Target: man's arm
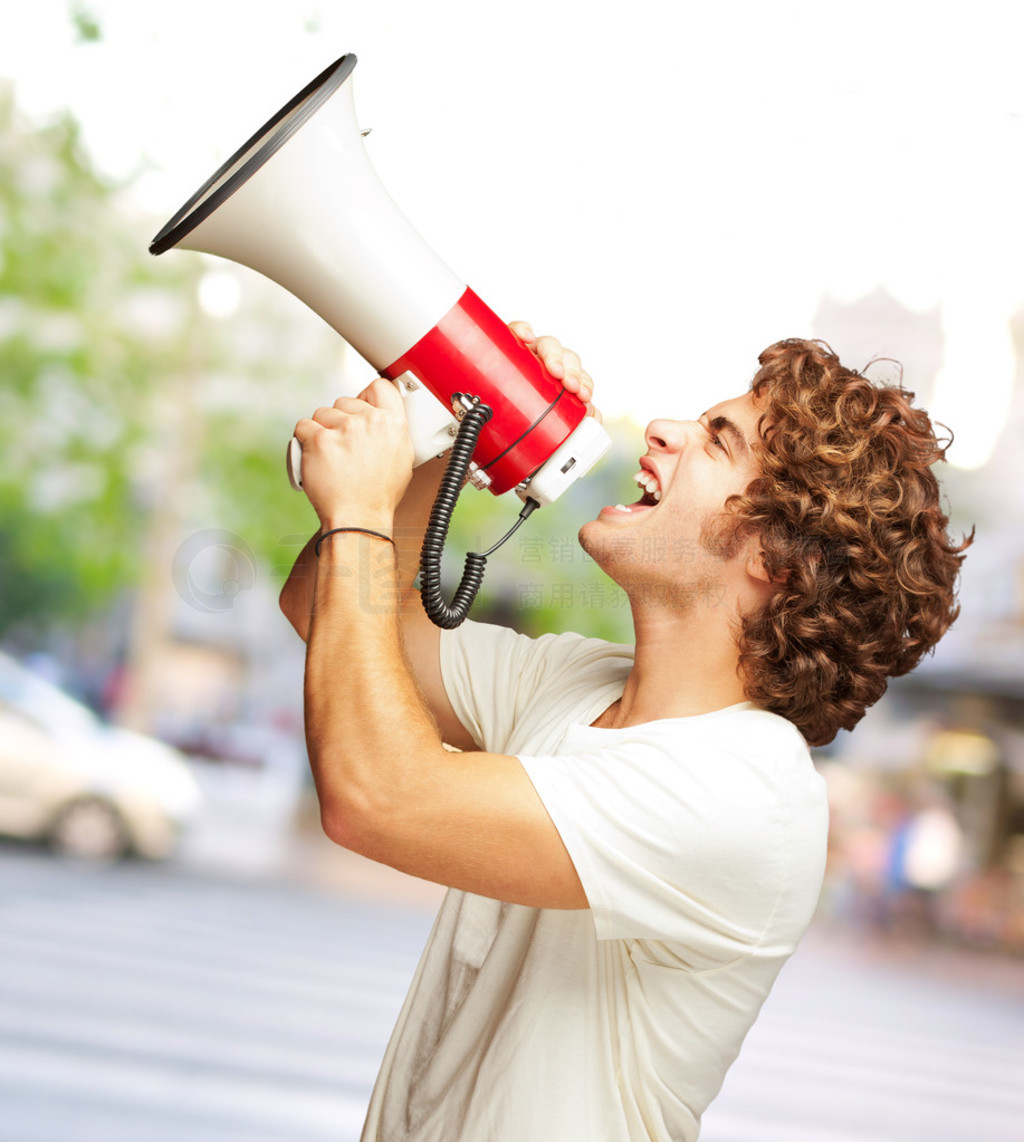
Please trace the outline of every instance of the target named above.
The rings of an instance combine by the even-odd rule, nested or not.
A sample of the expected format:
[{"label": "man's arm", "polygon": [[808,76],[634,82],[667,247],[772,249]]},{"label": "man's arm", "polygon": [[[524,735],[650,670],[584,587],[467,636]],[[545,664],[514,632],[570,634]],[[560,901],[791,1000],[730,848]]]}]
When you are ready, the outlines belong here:
[{"label": "man's arm", "polygon": [[[418,570],[420,552],[431,509],[447,462],[446,456],[425,462],[414,470],[407,490],[396,510],[394,522],[394,539],[399,561],[398,580],[403,594],[411,590]],[[319,528],[307,543],[298,557],[281,591],[279,601],[283,613],[303,640],[307,640],[315,593],[315,543],[320,533]]]},{"label": "man's arm", "polygon": [[[444,457],[426,462],[414,470],[408,487],[395,512],[393,529],[387,531],[394,536],[397,562],[395,588],[398,598],[404,650],[413,674],[446,742],[461,749],[473,749],[476,745],[455,714],[443,685],[440,666],[440,630],[429,619],[423,610],[418,592],[412,586],[418,572],[420,552],[430,513],[448,459]],[[317,562],[314,551],[319,529],[306,545],[296,561],[280,595],[281,609],[304,641],[308,638],[316,594]]]},{"label": "man's arm", "polygon": [[382,541],[354,532],[333,536],[321,549],[316,612],[308,645],[305,696],[307,744],[326,834],[337,843],[364,856],[424,879],[510,902],[540,907],[575,908],[588,905],[575,868],[529,777],[516,757],[476,751],[449,753],[404,659],[397,610],[387,604],[387,564],[393,557]]},{"label": "man's arm", "polygon": [[[519,759],[497,753],[447,751],[405,657],[398,602],[399,560],[385,539],[346,530],[326,539],[317,562],[312,620],[309,629],[305,690],[307,744],[326,834],[344,847],[408,873],[468,891],[538,907],[585,908],[586,898],[571,859]],[[303,448],[304,486],[325,531],[359,526],[389,535],[411,476],[411,453],[401,398],[388,381],[371,384],[363,400],[345,398],[295,427]]]}]

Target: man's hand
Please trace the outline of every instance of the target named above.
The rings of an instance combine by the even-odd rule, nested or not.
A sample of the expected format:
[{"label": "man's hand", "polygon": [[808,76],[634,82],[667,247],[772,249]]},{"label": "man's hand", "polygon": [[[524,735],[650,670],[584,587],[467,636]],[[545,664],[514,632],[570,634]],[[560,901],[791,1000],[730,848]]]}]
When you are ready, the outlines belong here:
[{"label": "man's hand", "polygon": [[[322,408],[296,425],[294,434],[303,448],[303,489],[319,515],[323,529],[340,526],[391,528],[395,510],[411,479],[413,453],[403,400],[392,382],[378,378],[357,397],[340,397],[331,408]],[[541,361],[549,374],[588,406],[588,414],[600,420],[600,412],[592,405],[593,381],[582,366],[579,356],[550,335],[537,338],[528,322],[512,322],[509,328]]]},{"label": "man's hand", "polygon": [[340,397],[332,407],[318,409],[312,417],[298,421],[294,434],[303,448],[303,488],[318,515],[324,531],[334,527],[363,527],[390,532],[396,509],[411,479],[413,455],[404,402],[392,381],[377,378],[357,397]]},{"label": "man's hand", "polygon": [[599,411],[592,403],[594,384],[589,374],[583,369],[580,357],[575,352],[564,347],[556,338],[547,335],[537,338],[529,324],[522,321],[510,322],[509,328],[541,361],[549,374],[555,379],[560,381],[566,390],[575,394],[588,406],[587,414],[595,417],[600,424],[602,419]]},{"label": "man's hand", "polygon": [[[429,461],[415,470],[412,478],[393,463],[408,447],[408,431],[404,417],[404,404],[391,382],[377,380],[355,398],[340,398],[332,409],[322,409],[295,428],[303,447],[303,487],[321,518],[324,531],[333,526],[360,526],[394,535],[397,543],[403,593],[410,587],[418,569],[422,537],[445,465],[443,460]],[[449,726],[449,741],[456,741],[461,731],[441,686],[437,664],[438,629],[426,617],[417,600],[405,612],[406,649],[411,653],[417,678],[431,696],[431,705],[442,724]],[[515,336],[540,359],[551,376],[586,403],[588,414],[602,420],[592,401],[593,381],[582,367],[579,356],[550,336],[537,337],[528,323],[519,321],[509,325]],[[328,431],[357,413],[365,412],[362,402],[378,411],[384,408],[402,418],[401,442],[372,445],[368,462],[349,455],[342,439]],[[300,554],[281,593],[281,608],[303,639],[308,635],[315,580],[314,535]],[[320,462],[314,458],[315,436],[322,436],[323,455]],[[393,502],[399,485],[406,493],[396,511]],[[368,442],[377,440],[376,429],[366,425]]]}]

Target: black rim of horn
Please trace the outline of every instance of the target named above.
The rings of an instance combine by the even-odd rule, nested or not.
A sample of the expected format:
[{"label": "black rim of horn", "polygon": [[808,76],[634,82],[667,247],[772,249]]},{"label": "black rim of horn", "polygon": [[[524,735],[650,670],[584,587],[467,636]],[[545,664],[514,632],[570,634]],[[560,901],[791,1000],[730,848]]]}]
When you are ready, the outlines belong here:
[{"label": "black rim of horn", "polygon": [[[239,148],[203,185],[166,224],[154,238],[149,248],[151,254],[158,255],[173,247],[216,210],[295,134],[338,88],[345,82],[357,63],[357,57],[350,52],[334,62],[297,94]],[[266,140],[243,164],[239,161],[262,140]],[[236,164],[241,164],[226,178]],[[291,114],[304,103],[296,115]],[[276,130],[285,118],[287,122]]]}]

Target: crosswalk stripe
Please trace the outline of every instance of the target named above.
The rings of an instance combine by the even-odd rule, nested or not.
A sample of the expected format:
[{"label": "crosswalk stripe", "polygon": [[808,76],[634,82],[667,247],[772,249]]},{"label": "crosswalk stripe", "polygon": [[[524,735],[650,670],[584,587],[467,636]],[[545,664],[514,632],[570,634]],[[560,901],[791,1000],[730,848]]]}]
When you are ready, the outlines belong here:
[{"label": "crosswalk stripe", "polygon": [[[169,901],[151,900],[141,903],[131,899],[98,902],[93,899],[55,902],[46,900],[14,901],[0,899],[4,933],[21,931],[40,934],[57,933],[72,937],[78,932],[94,943],[115,942],[122,946],[160,943],[186,951],[193,945],[205,946],[211,956],[217,953],[217,939],[229,933],[245,942],[241,945],[250,955],[284,956],[306,959],[311,969],[368,960],[386,967],[399,966],[415,959],[420,947],[414,942],[406,952],[387,948],[373,950],[367,941],[380,938],[380,929],[370,918],[354,916],[341,925],[333,915],[300,917],[307,922],[298,935],[257,925],[248,909],[219,910],[215,916],[202,917],[191,907],[174,908]],[[237,954],[237,949],[225,949],[223,955]]]},{"label": "crosswalk stripe", "polygon": [[889,1133],[884,1123],[877,1123],[863,1130],[851,1130],[844,1127],[834,1128],[816,1122],[814,1125],[802,1126],[787,1120],[774,1122],[760,1114],[744,1115],[735,1113],[709,1114],[701,1133],[701,1142],[750,1142],[755,1139],[759,1142],[907,1142],[906,1135]]},{"label": "crosswalk stripe", "polygon": [[334,1042],[341,1022],[348,1040],[373,1041],[379,1037],[382,1020],[390,1023],[401,1004],[397,991],[392,1002],[382,1003],[353,979],[348,990],[329,1001],[317,1002],[273,992],[269,987],[262,993],[257,989],[239,990],[228,985],[212,987],[166,987],[141,973],[133,978],[124,973],[107,981],[91,976],[69,976],[61,965],[13,963],[0,957],[0,1000],[31,1002],[42,1014],[76,1009],[93,1019],[135,1015],[171,1025],[198,1023],[211,1029],[241,1027],[252,1033],[300,1033],[315,1041]]},{"label": "crosswalk stripe", "polygon": [[153,1111],[181,1106],[232,1117],[238,1120],[300,1128],[308,1135],[336,1139],[340,1131],[357,1132],[365,1115],[365,1094],[346,1094],[338,1083],[320,1089],[264,1078],[257,1082],[195,1067],[178,1068],[133,1058],[97,1059],[85,1052],[64,1050],[58,1047],[39,1048],[20,1046],[16,1050],[0,1046],[0,1082],[23,1089],[29,1086],[45,1094],[53,1090],[113,1098],[128,1105],[143,1105]]},{"label": "crosswalk stripe", "polygon": [[[241,990],[249,989],[260,994],[273,993],[330,1002],[349,996],[353,989],[344,979],[344,967],[314,977],[299,966],[267,961],[255,964],[243,954],[235,964],[218,956],[212,960],[202,957],[180,958],[167,955],[157,947],[144,955],[110,946],[98,948],[87,943],[64,944],[52,937],[44,938],[6,932],[0,940],[0,962],[59,965],[63,972],[91,974],[100,972],[109,977],[137,976],[172,987],[199,986],[211,987],[226,986]],[[369,1007],[390,1007],[395,998],[403,995],[412,972],[380,971],[368,964],[357,971],[362,1002]]]},{"label": "crosswalk stripe", "polygon": [[879,1084],[944,1097],[951,1091],[961,1097],[1005,1101],[1024,1111],[1024,1054],[977,1050],[956,1040],[874,1031],[854,1025],[832,1023],[826,1028],[803,1030],[774,1025],[769,1045],[746,1049],[747,1062],[756,1063],[760,1070],[777,1076],[791,1070],[805,1076],[843,1076],[851,1083],[875,1075]]},{"label": "crosswalk stripe", "polygon": [[95,1056],[102,1052],[123,1057],[177,1060],[187,1064],[241,1073],[249,1071],[254,1079],[266,1074],[331,1084],[339,1082],[339,1071],[359,1087],[372,1086],[382,1052],[332,1042],[319,1044],[313,1036],[264,1032],[256,1036],[249,1027],[241,1026],[228,1030],[190,1024],[174,1026],[144,1018],[119,1016],[98,1020],[92,1012],[44,1010],[32,1002],[16,1003],[0,1000],[0,1044],[41,1046],[49,1042],[60,1048],[88,1050]]}]

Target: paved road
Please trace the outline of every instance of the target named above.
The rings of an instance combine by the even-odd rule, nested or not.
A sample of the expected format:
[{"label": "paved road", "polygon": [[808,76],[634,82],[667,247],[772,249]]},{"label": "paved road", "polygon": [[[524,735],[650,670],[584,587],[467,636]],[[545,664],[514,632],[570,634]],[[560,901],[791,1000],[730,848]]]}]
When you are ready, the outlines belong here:
[{"label": "paved road", "polygon": [[377,1066],[430,923],[428,912],[387,910],[287,887],[211,880],[166,868],[129,865],[100,871],[74,867],[4,847],[0,851],[0,1138],[8,1142],[344,1142],[357,1136]]},{"label": "paved road", "polygon": [[[130,864],[100,871],[62,864],[29,848],[0,846],[0,1140],[14,1142],[355,1142],[380,1055],[431,921],[427,909],[384,907],[302,887],[212,878],[181,868]],[[821,933],[809,940],[783,974],[705,1126],[704,1142],[1021,1142],[1024,1118],[1024,968],[955,957],[853,953]]]}]

